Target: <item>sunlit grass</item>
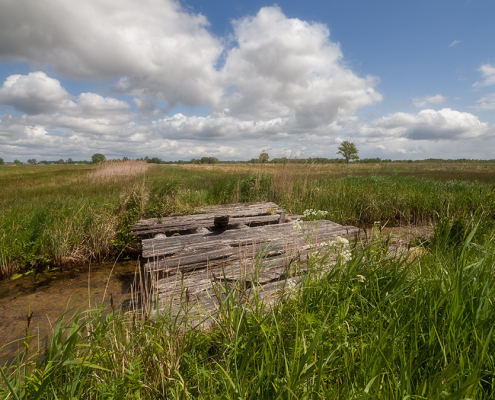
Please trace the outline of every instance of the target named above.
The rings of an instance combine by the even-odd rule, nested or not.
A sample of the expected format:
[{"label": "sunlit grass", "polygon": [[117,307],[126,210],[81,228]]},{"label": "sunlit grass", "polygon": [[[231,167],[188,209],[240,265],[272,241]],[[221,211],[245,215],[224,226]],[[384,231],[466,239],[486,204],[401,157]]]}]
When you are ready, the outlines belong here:
[{"label": "sunlit grass", "polygon": [[[184,329],[192,318],[185,302],[181,317],[166,312],[156,318],[115,311],[99,309],[78,313],[54,324],[53,336],[39,359],[36,352],[44,346],[31,335],[26,338],[14,367],[4,367],[0,396],[18,398],[143,398],[308,399],[404,399],[485,399],[495,397],[493,322],[495,318],[493,303],[495,286],[493,222],[481,210],[457,219],[446,210],[441,216],[433,239],[414,258],[407,255],[391,257],[381,250],[382,242],[376,241],[353,249],[351,259],[346,262],[342,259],[326,274],[321,274],[322,260],[311,264],[308,276],[295,286],[288,286],[276,296],[273,307],[268,308],[254,295],[249,302],[236,287],[218,286],[217,291],[223,300],[215,325],[209,329]],[[320,260],[329,259],[320,253]]]},{"label": "sunlit grass", "polygon": [[[154,166],[148,169],[149,164],[134,162],[119,163],[108,163],[98,167],[84,166],[1,166],[0,171],[0,262],[2,273],[7,275],[20,269],[41,268],[47,265],[63,265],[68,262],[80,263],[90,260],[101,260],[137,249],[128,226],[143,217],[193,212],[198,206],[235,202],[274,201],[291,213],[298,214],[310,208],[328,211],[327,219],[344,224],[372,224],[377,220],[390,225],[411,224],[434,224],[438,215],[448,203],[453,213],[460,214],[473,209],[482,209],[493,216],[495,201],[492,184],[456,180],[458,169],[450,171],[452,179],[429,179],[410,175],[428,172],[428,166],[417,172],[400,165],[395,169],[388,165],[354,165],[349,168],[338,165],[270,165]],[[471,166],[468,172],[484,176],[492,176],[493,170]]]}]

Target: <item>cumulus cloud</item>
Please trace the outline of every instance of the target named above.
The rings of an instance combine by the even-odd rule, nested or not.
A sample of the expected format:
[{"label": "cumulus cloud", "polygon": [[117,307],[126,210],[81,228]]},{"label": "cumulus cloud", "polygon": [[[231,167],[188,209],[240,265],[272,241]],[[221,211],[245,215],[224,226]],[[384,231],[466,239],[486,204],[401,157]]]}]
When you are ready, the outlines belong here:
[{"label": "cumulus cloud", "polygon": [[291,120],[295,129],[309,129],[329,124],[356,111],[360,107],[379,102],[383,99],[374,89],[378,79],[372,77],[360,78],[344,65],[342,53],[338,44],[330,41],[328,29],[325,25],[287,18],[278,7],[264,7],[257,14],[234,22],[236,46],[229,51],[224,66],[220,72],[224,86],[229,88],[221,106],[230,108],[230,113],[242,119],[254,119],[269,120],[275,118],[286,118]]},{"label": "cumulus cloud", "polygon": [[478,81],[473,84],[474,89],[475,88],[479,88],[487,86],[495,85],[495,67],[494,67],[490,64],[483,64],[479,69],[484,79],[482,81]]},{"label": "cumulus cloud", "polygon": [[[40,69],[48,66],[53,78],[42,72],[9,76],[0,89],[0,104],[12,107],[18,112],[0,112],[0,151],[3,158],[8,154],[30,158],[47,157],[88,157],[95,152],[128,157],[156,156],[166,159],[185,159],[206,155],[227,159],[249,159],[258,155],[262,149],[270,149],[270,157],[280,156],[289,148],[304,151],[307,156],[334,157],[339,141],[354,140],[360,150],[385,154],[426,154],[436,141],[450,142],[455,139],[484,140],[494,129],[474,115],[445,108],[439,111],[423,110],[416,114],[398,113],[366,123],[356,115],[359,108],[382,102],[382,96],[375,89],[379,79],[371,76],[360,77],[345,62],[340,45],[331,40],[327,25],[286,17],[279,7],[264,7],[257,14],[233,21],[233,34],[227,39],[217,38],[208,31],[208,22],[204,16],[183,10],[178,1],[168,0],[122,0],[117,8],[112,0],[93,0],[71,3],[61,0],[47,0],[42,3],[18,0],[3,4],[0,16],[0,61],[22,61]],[[104,82],[116,93],[132,96],[133,107],[125,101],[88,92],[71,96],[62,86],[56,76]],[[435,95],[413,100],[412,104],[421,108],[446,101],[445,96]],[[210,113],[203,116],[169,112],[178,104],[181,110],[199,106]],[[482,65],[483,87],[491,83],[491,64]],[[491,96],[477,102],[479,109],[491,109]]]},{"label": "cumulus cloud", "polygon": [[62,0],[48,0],[41,2],[33,2],[29,0],[17,0],[4,3],[0,15],[0,61],[25,61],[34,67],[49,66],[57,73],[66,77],[105,80],[121,77],[115,89],[127,93],[158,96],[172,106],[178,103],[194,106],[216,102],[221,95],[221,91],[216,82],[217,77],[214,65],[223,48],[221,42],[207,31],[208,22],[205,16],[184,11],[178,1],[170,0],[122,0],[117,4],[112,0],[89,0],[82,2],[69,2]]},{"label": "cumulus cloud", "polygon": [[0,104],[6,105],[28,114],[37,114],[55,111],[68,104],[70,97],[69,93],[61,86],[59,81],[49,77],[44,72],[33,72],[26,75],[12,75],[7,78],[0,90]]},{"label": "cumulus cloud", "polygon": [[445,108],[439,111],[429,109],[421,110],[418,114],[414,114],[399,112],[362,125],[357,129],[356,134],[366,137],[373,137],[377,138],[390,137],[395,137],[414,140],[427,140],[431,141],[442,140],[448,140],[471,139],[482,136],[494,130],[489,124],[481,122],[478,117],[470,113],[456,111],[449,108]]},{"label": "cumulus cloud", "polygon": [[426,96],[422,98],[413,98],[411,104],[414,108],[424,108],[432,104],[439,104],[444,102],[448,99],[447,98],[439,94],[432,96]]}]

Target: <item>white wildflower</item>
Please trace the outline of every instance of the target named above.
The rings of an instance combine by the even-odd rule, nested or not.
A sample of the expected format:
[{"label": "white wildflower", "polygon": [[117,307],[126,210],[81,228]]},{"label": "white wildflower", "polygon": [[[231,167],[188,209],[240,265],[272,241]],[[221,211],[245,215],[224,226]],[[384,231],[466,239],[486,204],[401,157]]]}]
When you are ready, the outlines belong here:
[{"label": "white wildflower", "polygon": [[361,275],[357,275],[357,276],[361,282],[363,282],[367,279],[365,277]]},{"label": "white wildflower", "polygon": [[341,256],[344,262],[349,261],[352,257],[352,255],[350,251],[348,250],[346,250],[341,252]]},{"label": "white wildflower", "polygon": [[338,243],[344,246],[349,245],[349,241],[346,239],[339,236],[338,235],[335,239],[337,243]]},{"label": "white wildflower", "polygon": [[294,230],[298,231],[302,231],[302,228],[300,223],[301,221],[299,218],[297,219],[293,221],[292,220],[293,228]]}]

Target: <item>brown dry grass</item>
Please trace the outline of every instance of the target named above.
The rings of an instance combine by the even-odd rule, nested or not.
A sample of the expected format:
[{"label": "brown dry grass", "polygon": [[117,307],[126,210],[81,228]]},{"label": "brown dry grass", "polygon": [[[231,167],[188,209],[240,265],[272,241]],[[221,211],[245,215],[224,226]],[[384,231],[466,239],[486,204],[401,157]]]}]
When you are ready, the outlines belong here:
[{"label": "brown dry grass", "polygon": [[110,161],[102,164],[94,171],[88,174],[88,178],[93,181],[105,181],[129,177],[133,177],[144,174],[153,164],[150,164],[143,161]]}]

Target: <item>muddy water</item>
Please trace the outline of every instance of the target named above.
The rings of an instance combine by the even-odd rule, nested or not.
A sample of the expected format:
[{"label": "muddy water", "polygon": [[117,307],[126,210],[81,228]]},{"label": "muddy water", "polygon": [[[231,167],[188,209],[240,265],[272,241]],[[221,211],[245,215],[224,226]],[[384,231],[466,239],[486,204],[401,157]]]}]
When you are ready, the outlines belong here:
[{"label": "muddy water", "polygon": [[38,333],[41,340],[51,333],[51,326],[66,310],[71,301],[75,299],[72,308],[87,308],[104,303],[109,307],[111,295],[116,308],[130,298],[131,288],[137,266],[136,260],[131,262],[107,263],[95,265],[89,265],[61,272],[55,271],[42,274],[26,276],[11,281],[0,281],[0,364],[12,359],[22,345],[22,341],[18,341],[26,334],[27,318],[29,306],[33,314],[31,321],[31,333]]}]

